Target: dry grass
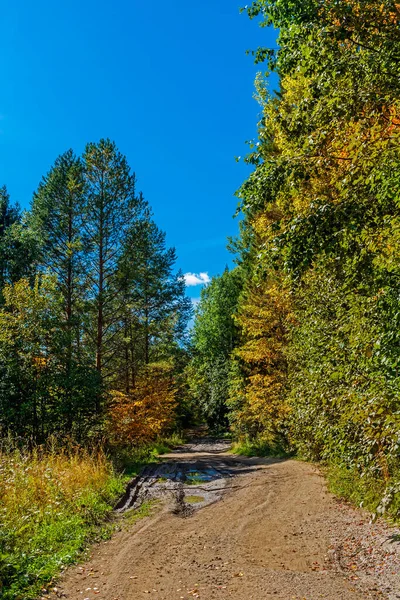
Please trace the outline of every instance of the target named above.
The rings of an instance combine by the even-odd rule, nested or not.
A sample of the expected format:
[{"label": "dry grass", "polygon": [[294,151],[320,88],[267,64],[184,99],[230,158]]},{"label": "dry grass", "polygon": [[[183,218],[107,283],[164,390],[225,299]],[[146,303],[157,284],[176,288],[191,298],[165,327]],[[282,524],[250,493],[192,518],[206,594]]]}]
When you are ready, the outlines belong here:
[{"label": "dry grass", "polygon": [[0,450],[0,594],[4,599],[27,600],[35,597],[38,592],[65,565],[74,561],[85,548],[89,538],[94,534],[96,525],[102,522],[111,510],[114,501],[123,488],[122,478],[115,473],[110,463],[101,451],[91,452],[75,447],[61,449],[54,444],[46,449],[38,448],[30,452],[9,448]]}]

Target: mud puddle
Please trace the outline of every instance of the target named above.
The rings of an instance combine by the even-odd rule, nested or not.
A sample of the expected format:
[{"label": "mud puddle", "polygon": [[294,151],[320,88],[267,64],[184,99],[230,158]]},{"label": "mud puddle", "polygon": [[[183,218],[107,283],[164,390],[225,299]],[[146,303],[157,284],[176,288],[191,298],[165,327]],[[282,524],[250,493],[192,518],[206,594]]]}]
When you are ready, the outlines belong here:
[{"label": "mud puddle", "polygon": [[[188,517],[194,511],[218,501],[222,495],[231,485],[231,480],[239,470],[239,466],[233,457],[225,456],[222,461],[219,457],[220,453],[226,453],[230,446],[229,442],[217,440],[193,442],[176,449],[171,456],[166,456],[161,464],[149,465],[136,477],[130,482],[124,495],[116,506],[116,512],[122,512],[138,508],[142,503],[155,500],[166,501],[172,512]],[[198,460],[195,453],[199,455]]]}]

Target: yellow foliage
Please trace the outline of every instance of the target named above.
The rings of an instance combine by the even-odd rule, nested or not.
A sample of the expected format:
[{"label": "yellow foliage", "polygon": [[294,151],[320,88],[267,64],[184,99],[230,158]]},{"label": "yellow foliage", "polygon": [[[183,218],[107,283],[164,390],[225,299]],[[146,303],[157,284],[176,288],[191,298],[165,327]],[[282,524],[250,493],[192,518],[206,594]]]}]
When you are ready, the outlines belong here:
[{"label": "yellow foliage", "polygon": [[241,429],[254,435],[260,433],[274,437],[280,429],[288,410],[285,400],[286,373],[287,369],[285,353],[287,326],[291,318],[289,294],[282,282],[269,280],[258,285],[254,284],[248,288],[242,302],[237,320],[243,334],[244,342],[236,351],[236,355],[240,362],[245,375],[243,399],[235,415],[235,421],[239,424]]},{"label": "yellow foliage", "polygon": [[146,367],[138,378],[136,388],[129,394],[118,391],[111,391],[112,398],[108,414],[108,429],[111,443],[117,446],[136,445],[154,440],[171,426],[174,421],[176,405],[176,391],[170,368],[166,365],[160,364],[154,364]]},{"label": "yellow foliage", "polygon": [[16,339],[20,342],[18,347],[20,355],[25,358],[30,357],[30,362],[39,370],[44,368],[47,362],[46,351],[50,338],[48,330],[51,325],[51,320],[60,318],[59,301],[56,291],[56,283],[53,277],[47,275],[42,277],[37,276],[32,287],[28,279],[22,279],[11,285],[6,285],[3,290],[5,302],[5,308],[0,311],[0,341],[14,346]]}]

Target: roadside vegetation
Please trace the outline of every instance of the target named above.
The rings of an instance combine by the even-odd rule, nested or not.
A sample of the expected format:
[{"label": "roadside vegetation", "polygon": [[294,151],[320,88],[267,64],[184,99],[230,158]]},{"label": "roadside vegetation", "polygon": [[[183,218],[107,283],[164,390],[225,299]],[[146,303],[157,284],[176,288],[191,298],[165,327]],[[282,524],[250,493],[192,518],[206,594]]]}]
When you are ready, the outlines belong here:
[{"label": "roadside vegetation", "polygon": [[[112,140],[89,143],[80,157],[70,149],[59,156],[34,193],[29,211],[21,212],[4,187],[0,191],[0,594],[6,599],[30,600],[65,566],[78,558],[91,539],[110,530],[105,525],[128,477],[182,439],[172,432],[203,422],[218,436],[229,430],[234,452],[244,455],[297,456],[326,465],[331,490],[374,512],[400,520],[400,48],[399,5],[392,0],[292,0],[257,0],[243,10],[261,26],[274,26],[279,32],[277,49],[259,48],[252,53],[262,69],[255,82],[260,108],[258,134],[245,161],[253,170],[238,192],[241,235],[229,242],[236,262],[202,290],[191,333],[187,328],[193,313],[174,248],[169,248],[142,193],[137,190],[135,174]],[[270,90],[268,72],[279,75],[279,90]]]},{"label": "roadside vegetation", "polygon": [[[209,420],[229,424],[239,453],[268,455],[286,451],[327,466],[332,490],[377,513],[400,520],[400,319],[400,112],[399,7],[394,1],[355,0],[334,2],[257,0],[242,10],[260,26],[273,26],[279,31],[277,48],[254,48],[253,56],[261,68],[255,84],[260,107],[258,138],[252,142],[246,161],[253,171],[239,190],[240,237],[229,244],[235,253],[236,266],[213,280],[202,294],[194,326],[192,394]],[[271,89],[268,75],[272,71],[279,75],[278,90]]]},{"label": "roadside vegetation", "polygon": [[288,457],[291,455],[287,448],[271,445],[268,441],[264,440],[260,437],[257,437],[252,439],[248,438],[244,438],[232,444],[232,453],[240,456],[255,457]]},{"label": "roadside vegetation", "polygon": [[101,450],[89,451],[79,448],[61,448],[57,445],[53,448],[36,448],[28,452],[17,449],[0,452],[0,549],[0,576],[2,584],[2,597],[9,600],[35,598],[39,593],[63,567],[73,562],[82,554],[90,539],[107,533],[107,528],[102,530],[100,526],[110,514],[114,502],[124,487],[124,478],[115,472],[110,462]]},{"label": "roadside vegetation", "polygon": [[30,600],[62,567],[76,560],[91,539],[110,530],[105,524],[128,478],[169,448],[164,437],[181,428],[189,418],[190,409],[185,400],[184,370],[189,360],[187,324],[191,316],[191,301],[186,297],[184,276],[176,267],[176,250],[166,246],[165,235],[156,225],[149,205],[137,189],[135,175],[113,141],[105,139],[87,145],[81,157],[69,149],[58,157],[35,191],[29,210],[23,212],[11,201],[6,187],[0,188],[0,588],[2,598]]},{"label": "roadside vegetation", "polygon": [[[168,439],[162,439],[136,450],[132,450],[130,455],[111,460],[100,447],[94,450],[88,450],[65,441],[61,444],[55,439],[49,439],[46,445],[24,450],[15,447],[11,441],[4,443],[0,453],[0,565],[1,597],[7,600],[32,600],[51,587],[51,583],[62,569],[82,558],[89,544],[96,540],[105,539],[121,525],[121,520],[114,518],[112,512],[118,498],[122,495],[130,478],[139,472],[144,465],[156,461],[159,455],[170,450],[171,445],[181,443],[181,438],[176,435]],[[128,525],[147,515],[152,507],[144,504],[140,509],[127,516]]]}]

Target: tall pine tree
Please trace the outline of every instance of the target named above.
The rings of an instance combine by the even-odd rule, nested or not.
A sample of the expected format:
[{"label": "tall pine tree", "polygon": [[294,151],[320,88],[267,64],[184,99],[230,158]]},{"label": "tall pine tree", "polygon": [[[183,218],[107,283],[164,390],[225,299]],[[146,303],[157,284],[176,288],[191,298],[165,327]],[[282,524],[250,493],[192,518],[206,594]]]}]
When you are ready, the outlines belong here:
[{"label": "tall pine tree", "polygon": [[19,206],[11,204],[9,195],[5,186],[0,188],[0,294],[6,284],[15,283],[18,279],[31,274],[34,255],[35,247],[31,233],[22,220]]},{"label": "tall pine tree", "polygon": [[84,203],[84,182],[82,161],[76,157],[72,150],[68,150],[56,160],[50,171],[42,180],[34,197],[29,221],[37,242],[37,259],[40,271],[46,270],[55,277],[57,291],[61,299],[61,321],[57,332],[60,342],[57,347],[60,376],[58,377],[60,425],[70,432],[75,426],[78,415],[83,416],[90,421],[93,417],[93,398],[98,397],[99,392],[98,387],[99,379],[96,375],[83,339],[83,330],[86,317],[84,313],[87,292],[83,275],[84,271],[84,255],[88,248],[83,235],[82,214]]},{"label": "tall pine tree", "polygon": [[185,295],[185,283],[181,273],[174,273],[176,258],[175,249],[166,247],[165,234],[154,223],[150,210],[146,208],[142,217],[134,222],[127,232],[124,245],[124,250],[120,263],[120,272],[124,287],[124,339],[125,387],[127,391],[135,386],[135,378],[140,368],[151,363],[170,359],[182,340],[191,312],[191,302]]},{"label": "tall pine tree", "polygon": [[120,331],[123,300],[121,282],[118,273],[119,263],[127,230],[135,214],[135,209],[139,202],[135,192],[135,176],[131,172],[125,157],[119,152],[114,143],[103,138],[99,143],[91,143],[87,145],[84,155],[85,202],[83,212],[84,235],[89,247],[87,255],[86,270],[89,292],[89,307],[91,316],[88,331],[94,350],[97,371],[101,377],[107,377],[111,360],[114,354],[114,340]]},{"label": "tall pine tree", "polygon": [[65,320],[67,360],[68,368],[70,368],[73,357],[79,353],[81,333],[83,288],[82,283],[83,267],[82,216],[84,185],[82,163],[74,154],[71,149],[56,159],[54,166],[42,180],[37,191],[34,196],[31,214],[31,223],[41,246],[39,257],[40,264],[57,277],[58,287],[63,299]]}]

